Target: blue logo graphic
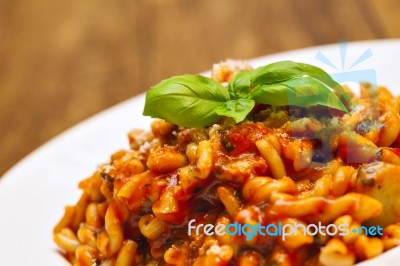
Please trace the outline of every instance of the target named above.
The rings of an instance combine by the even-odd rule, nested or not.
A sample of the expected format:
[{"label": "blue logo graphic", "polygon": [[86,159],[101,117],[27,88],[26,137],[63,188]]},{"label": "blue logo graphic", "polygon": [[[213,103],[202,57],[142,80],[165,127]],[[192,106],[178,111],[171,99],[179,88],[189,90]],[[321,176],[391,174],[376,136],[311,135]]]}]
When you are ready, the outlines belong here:
[{"label": "blue logo graphic", "polygon": [[[348,59],[349,52],[348,49],[347,42],[344,41],[340,42],[337,56],[340,56],[340,63],[336,64],[332,62],[336,60],[329,59],[322,51],[317,51],[315,55],[316,59],[326,65],[332,72],[328,70],[328,74],[337,82],[343,85],[363,84],[364,88],[368,87],[369,96],[376,95],[377,85],[377,79],[376,70],[368,68],[359,70],[361,68],[354,69],[373,56],[371,49],[360,51],[360,55],[354,60]],[[332,151],[332,140],[335,136],[335,134],[341,134],[337,129],[338,124],[333,124],[322,132],[311,136],[317,144],[314,145],[312,161],[316,163],[323,163],[331,160],[334,155]],[[362,159],[355,156],[350,156],[353,154],[347,154],[346,163],[363,163]],[[370,107],[371,113],[375,110],[379,110],[379,104],[378,100],[370,101]],[[322,113],[327,112],[319,109],[314,110],[315,117],[319,117]],[[292,122],[296,120],[296,116],[290,110]],[[301,137],[302,132],[300,131],[298,136],[294,131],[292,136]],[[309,167],[313,168],[316,165],[310,164],[305,168]],[[292,108],[296,111],[296,107],[289,107]],[[357,94],[359,91],[353,91]],[[351,53],[355,53],[353,49]],[[309,97],[313,97],[311,94]],[[351,150],[350,146],[348,150]]]},{"label": "blue logo graphic", "polygon": [[377,85],[376,71],[372,69],[368,69],[355,71],[350,70],[368,59],[373,56],[371,49],[366,50],[351,64],[349,68],[346,68],[347,42],[343,41],[339,43],[339,49],[341,61],[341,70],[334,64],[320,51],[316,52],[315,58],[326,65],[334,69],[340,71],[335,73],[329,73],[332,77],[335,80],[339,83],[354,82],[358,83],[363,82],[367,82],[371,84],[375,89]]}]

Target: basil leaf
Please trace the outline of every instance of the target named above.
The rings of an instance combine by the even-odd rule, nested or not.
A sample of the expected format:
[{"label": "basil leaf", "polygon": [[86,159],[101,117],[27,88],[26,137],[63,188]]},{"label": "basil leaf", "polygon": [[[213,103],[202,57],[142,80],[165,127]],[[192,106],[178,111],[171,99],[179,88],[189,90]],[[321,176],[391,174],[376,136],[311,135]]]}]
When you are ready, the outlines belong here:
[{"label": "basil leaf", "polygon": [[254,100],[248,99],[239,99],[235,100],[232,100],[228,101],[221,105],[216,108],[216,113],[219,115],[223,116],[232,117],[235,121],[237,123],[243,121],[253,108],[255,104]]},{"label": "basil leaf", "polygon": [[344,112],[348,112],[346,108],[339,98],[335,94],[327,85],[314,77],[304,76],[300,77],[291,78],[285,81],[274,84],[265,84],[255,87],[251,92],[251,98],[260,103],[276,106],[294,105],[295,106],[305,107],[313,105],[321,105],[340,110]]},{"label": "basil leaf", "polygon": [[209,78],[197,75],[183,75],[169,78],[150,88],[146,95],[145,105],[143,115],[150,116],[154,118],[161,118],[169,122],[186,127],[199,127],[211,125],[216,122],[219,117],[214,110],[219,106],[230,99],[227,89],[217,82]]},{"label": "basil leaf", "polygon": [[251,79],[250,72],[248,71],[242,71],[234,76],[228,85],[228,91],[230,95],[231,99],[235,99],[246,98],[249,96],[250,91]]},{"label": "basil leaf", "polygon": [[270,84],[282,82],[292,78],[299,77],[306,75],[314,78],[324,83],[334,90],[335,94],[341,99],[346,107],[349,108],[351,104],[350,98],[344,90],[340,84],[335,81],[323,70],[317,67],[308,64],[295,62],[291,61],[282,61],[274,63],[255,69],[251,74],[251,83],[253,87],[263,84]]}]

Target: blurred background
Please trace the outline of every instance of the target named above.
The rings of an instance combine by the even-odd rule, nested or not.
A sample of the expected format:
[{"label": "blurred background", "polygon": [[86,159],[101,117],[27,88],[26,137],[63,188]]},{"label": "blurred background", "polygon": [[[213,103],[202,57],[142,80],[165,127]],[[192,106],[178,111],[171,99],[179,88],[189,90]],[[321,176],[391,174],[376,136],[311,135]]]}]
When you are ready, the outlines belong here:
[{"label": "blurred background", "polygon": [[209,69],[213,63],[229,58],[245,59],[292,49],[337,42],[342,39],[350,41],[400,37],[400,0],[305,0],[301,1],[281,0],[270,1],[260,0],[114,0],[57,1],[53,0],[0,0],[0,175],[27,154],[51,138],[80,121],[106,108],[147,90],[150,86],[171,75],[200,72]]}]

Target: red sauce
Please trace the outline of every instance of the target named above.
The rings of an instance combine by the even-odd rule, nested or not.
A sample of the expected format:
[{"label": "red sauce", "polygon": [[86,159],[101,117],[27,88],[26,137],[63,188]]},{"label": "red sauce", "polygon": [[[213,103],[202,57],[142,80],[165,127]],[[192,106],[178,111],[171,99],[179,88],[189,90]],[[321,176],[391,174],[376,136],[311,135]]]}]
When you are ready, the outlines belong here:
[{"label": "red sauce", "polygon": [[238,125],[229,130],[227,134],[229,142],[233,145],[233,149],[229,155],[236,156],[245,153],[252,152],[256,153],[257,149],[254,142],[258,140],[272,131],[261,123],[244,123],[239,125]]}]

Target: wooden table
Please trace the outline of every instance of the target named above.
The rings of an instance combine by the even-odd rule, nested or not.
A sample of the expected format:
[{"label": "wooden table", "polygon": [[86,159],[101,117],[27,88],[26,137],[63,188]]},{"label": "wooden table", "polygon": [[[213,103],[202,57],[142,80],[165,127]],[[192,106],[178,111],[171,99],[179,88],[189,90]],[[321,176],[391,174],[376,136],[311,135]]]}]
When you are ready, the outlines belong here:
[{"label": "wooden table", "polygon": [[330,1],[312,0],[295,1],[285,0],[268,1],[264,0],[121,0],[117,1],[87,0],[83,1],[23,0],[0,0],[0,175],[24,156],[48,140],[74,124],[110,106],[144,91],[150,86],[171,75],[200,72],[209,68],[212,63],[228,58],[250,58],[291,49],[336,42],[344,38],[348,41],[400,37],[400,0],[334,0]]}]

